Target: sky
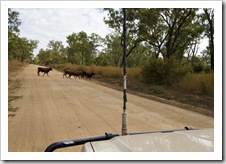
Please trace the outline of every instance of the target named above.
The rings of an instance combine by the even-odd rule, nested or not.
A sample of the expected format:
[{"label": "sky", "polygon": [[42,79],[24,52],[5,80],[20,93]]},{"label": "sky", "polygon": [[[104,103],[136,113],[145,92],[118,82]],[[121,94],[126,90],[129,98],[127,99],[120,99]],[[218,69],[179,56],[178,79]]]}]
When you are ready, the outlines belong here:
[{"label": "sky", "polygon": [[107,25],[103,21],[104,17],[107,16],[107,12],[101,9],[89,8],[76,8],[72,9],[66,8],[62,9],[56,8],[13,8],[12,10],[20,12],[21,25],[19,26],[20,32],[20,37],[25,37],[30,40],[39,40],[38,48],[34,50],[34,55],[38,55],[37,54],[41,48],[46,49],[48,44],[50,40],[61,41],[65,47],[67,46],[66,39],[67,36],[73,33],[77,33],[83,31],[90,35],[91,33],[95,33],[101,36],[101,37],[105,37],[110,32],[111,28],[110,30]]}]

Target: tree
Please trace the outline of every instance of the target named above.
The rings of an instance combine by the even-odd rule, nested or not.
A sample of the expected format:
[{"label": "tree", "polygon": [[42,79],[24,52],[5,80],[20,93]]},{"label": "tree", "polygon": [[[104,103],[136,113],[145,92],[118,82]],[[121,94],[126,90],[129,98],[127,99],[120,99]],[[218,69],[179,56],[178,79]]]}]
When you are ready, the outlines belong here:
[{"label": "tree", "polygon": [[19,31],[19,27],[21,24],[21,20],[19,18],[19,12],[13,11],[10,9],[8,9],[8,29],[9,33],[13,33],[17,35],[19,34],[20,30]]},{"label": "tree", "polygon": [[214,9],[208,8],[210,9],[205,8],[203,9],[205,14],[204,15],[204,22],[206,29],[205,28],[205,33],[209,40],[209,47],[211,66],[211,70],[214,70]]},{"label": "tree", "polygon": [[19,37],[19,31],[20,33],[19,27],[21,24],[21,22],[19,18],[19,12],[13,11],[10,9],[8,9],[8,54],[8,59],[11,60],[13,59],[18,60],[22,62],[26,61],[27,62],[31,62],[33,57],[33,51],[36,47],[37,49],[38,41],[36,40],[28,40],[27,38],[23,37]]},{"label": "tree", "polygon": [[57,64],[64,63],[66,59],[65,49],[61,41],[56,41],[52,40],[48,43],[47,47],[49,47],[46,49],[50,51],[51,59],[51,63],[55,63]]},{"label": "tree", "polygon": [[[128,20],[127,21],[128,34],[127,38],[130,38],[128,42],[128,52],[127,57],[131,54],[133,50],[137,48],[139,44],[143,42],[147,42],[151,47],[151,48],[157,59],[161,55],[165,59],[174,56],[181,61],[184,54],[193,41],[197,41],[201,36],[204,29],[200,22],[199,18],[197,14],[198,9],[174,8],[159,8],[155,9],[151,8],[139,8],[137,9],[127,9]],[[110,28],[113,28],[117,33],[121,33],[122,29],[122,13],[121,9],[116,10],[112,9],[104,9],[109,12],[108,17],[110,18],[104,20],[106,24],[108,24]]]},{"label": "tree", "polygon": [[152,53],[151,51],[150,53],[150,45],[149,45],[146,43],[142,43],[140,44],[136,47],[131,54],[127,59],[127,66],[130,67],[138,67],[138,66],[140,67],[147,63],[151,57]]},{"label": "tree", "polygon": [[51,63],[51,54],[50,50],[48,50],[40,49],[38,54],[37,55],[35,60],[37,61],[37,59],[39,64],[47,65]]},{"label": "tree", "polygon": [[97,48],[98,47],[100,46],[101,38],[99,35],[95,34],[94,33],[89,36],[83,31],[82,31],[78,33],[74,33],[68,36],[67,37],[67,41],[68,45],[67,49],[68,53],[68,61],[74,64],[85,65],[89,65],[93,64],[98,51]]},{"label": "tree", "polygon": [[15,37],[9,45],[9,52],[10,56],[9,58],[10,60],[13,59],[23,62],[25,61],[27,62],[31,62],[33,57],[33,52],[36,47],[37,49],[38,41],[36,40],[28,40],[28,39],[24,37],[20,38],[21,37]]},{"label": "tree", "polygon": [[[135,9],[128,9],[126,10],[127,14],[126,27],[128,32],[127,33],[127,52],[126,56],[127,58],[140,43],[141,41],[137,34],[138,34],[138,23],[139,23],[136,19],[136,14],[137,10]],[[113,33],[118,36],[120,36],[120,44],[117,45],[122,47],[123,43],[122,29],[123,25],[123,13],[122,9],[118,9],[106,8],[103,10],[108,11],[108,18],[104,17],[104,22],[111,28],[115,30]],[[121,60],[121,65],[117,64],[118,66],[122,66],[123,62],[123,60]],[[122,57],[122,53],[121,51],[121,55]]]},{"label": "tree", "polygon": [[106,49],[105,47],[104,52],[110,56],[111,56],[111,57],[113,61],[113,66],[115,66],[120,67],[122,60],[122,47],[120,46],[121,40],[121,35],[113,34],[108,34],[105,38]]},{"label": "tree", "polygon": [[36,40],[29,40],[26,38],[19,38],[18,47],[18,53],[19,51],[18,56],[19,54],[18,59],[19,61],[24,62],[26,60],[30,62],[32,61],[33,55],[33,51],[36,47],[37,49],[38,41]]},{"label": "tree", "polygon": [[[152,46],[157,48],[156,58],[158,58],[161,53],[164,59],[173,56],[181,60],[185,52],[191,43],[195,40],[200,37],[204,29],[201,25],[199,19],[196,14],[198,9],[172,8],[174,9],[169,8],[165,9],[140,9],[140,29],[139,27],[140,36]],[[150,20],[150,16],[152,21],[148,21],[148,17]]]},{"label": "tree", "polygon": [[114,65],[113,59],[110,55],[105,53],[106,52],[100,52],[98,56],[97,56],[95,60],[95,64],[99,66],[110,66]]},{"label": "tree", "polygon": [[48,44],[46,50],[41,49],[36,57],[35,61],[41,64],[47,65],[50,64],[58,64],[65,63],[66,61],[66,51],[61,41],[57,41],[51,40]]},{"label": "tree", "polygon": [[97,56],[99,52],[98,48],[102,47],[103,49],[103,45],[104,39],[99,36],[98,34],[93,33],[88,37],[90,44],[91,48],[93,52],[92,53],[96,56]]},{"label": "tree", "polygon": [[19,26],[21,23],[21,21],[19,19],[19,13],[15,11],[13,11],[10,9],[8,9],[8,54],[9,52],[8,56],[9,60],[15,59],[15,54],[17,54],[17,45],[19,37],[18,37],[20,30],[19,31]]}]

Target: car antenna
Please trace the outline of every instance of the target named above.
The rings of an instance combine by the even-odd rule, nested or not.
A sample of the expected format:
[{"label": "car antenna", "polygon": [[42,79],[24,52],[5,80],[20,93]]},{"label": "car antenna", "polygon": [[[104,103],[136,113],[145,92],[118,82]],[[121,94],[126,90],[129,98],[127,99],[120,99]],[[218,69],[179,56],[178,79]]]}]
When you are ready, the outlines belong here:
[{"label": "car antenna", "polygon": [[127,9],[123,8],[123,105],[122,122],[122,135],[126,135],[128,134],[127,131],[127,119],[126,104],[127,100],[126,91],[126,51],[127,47],[126,42],[126,10]]}]

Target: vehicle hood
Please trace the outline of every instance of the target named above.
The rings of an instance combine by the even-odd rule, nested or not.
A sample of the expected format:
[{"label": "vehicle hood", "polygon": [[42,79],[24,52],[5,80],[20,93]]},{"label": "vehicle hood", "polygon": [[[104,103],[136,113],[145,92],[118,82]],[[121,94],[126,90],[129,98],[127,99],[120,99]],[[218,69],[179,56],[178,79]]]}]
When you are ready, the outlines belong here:
[{"label": "vehicle hood", "polygon": [[103,141],[89,142],[84,144],[82,151],[89,152],[214,152],[214,129],[203,129],[201,130],[188,130],[180,131],[166,132],[150,133],[144,134],[128,135],[115,137],[109,140]]}]

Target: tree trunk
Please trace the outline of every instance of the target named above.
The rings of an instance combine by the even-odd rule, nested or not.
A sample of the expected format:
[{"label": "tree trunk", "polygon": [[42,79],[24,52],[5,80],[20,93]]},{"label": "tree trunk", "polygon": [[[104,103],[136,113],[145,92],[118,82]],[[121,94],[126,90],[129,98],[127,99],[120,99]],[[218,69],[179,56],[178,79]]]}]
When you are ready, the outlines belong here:
[{"label": "tree trunk", "polygon": [[214,70],[214,31],[213,22],[213,18],[212,20],[210,14],[207,9],[204,9],[205,14],[207,18],[209,25],[208,34],[209,42],[210,54],[211,60],[210,58],[211,62],[210,60],[211,66],[211,70]]}]

